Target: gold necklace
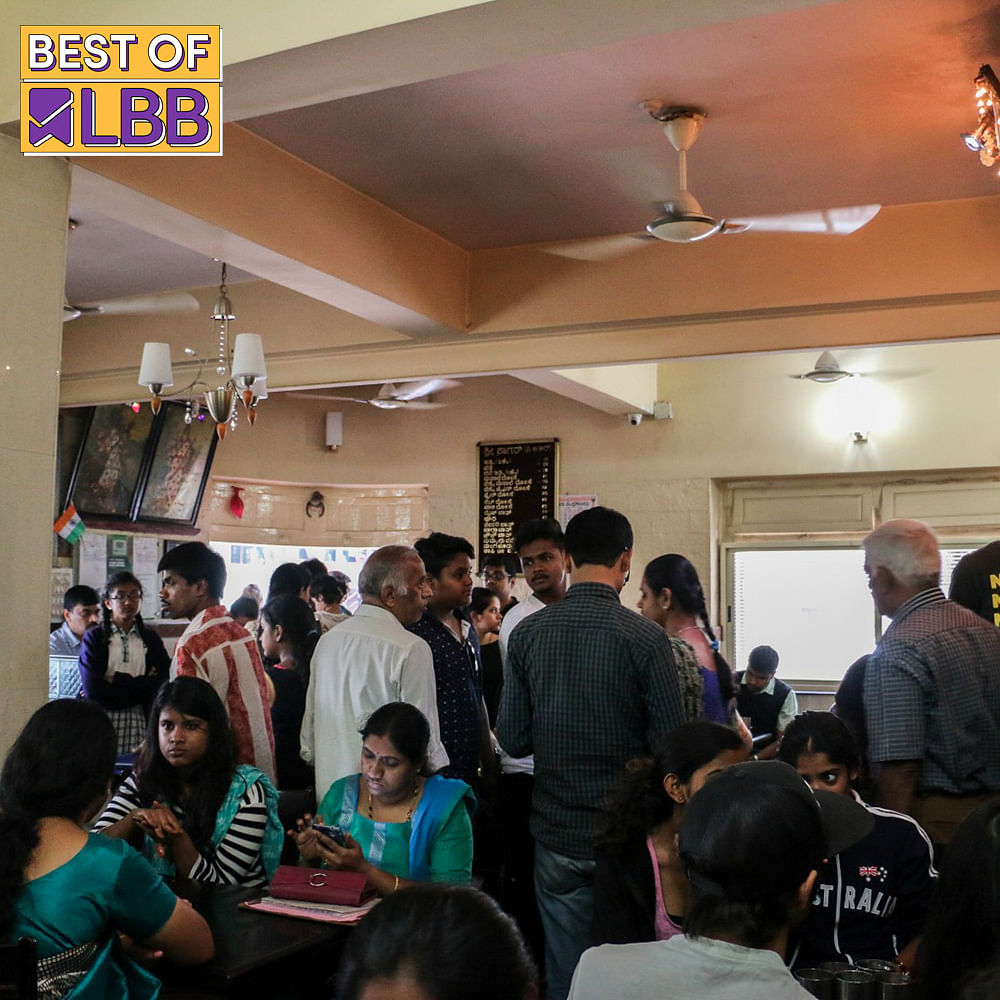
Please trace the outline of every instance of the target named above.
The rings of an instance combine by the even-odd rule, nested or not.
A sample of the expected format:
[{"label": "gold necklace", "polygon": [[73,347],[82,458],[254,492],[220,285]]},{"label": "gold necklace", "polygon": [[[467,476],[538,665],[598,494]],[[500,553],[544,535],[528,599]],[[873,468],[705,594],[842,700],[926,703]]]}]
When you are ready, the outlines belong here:
[{"label": "gold necklace", "polygon": [[[407,822],[411,820],[416,807],[416,803],[420,790],[420,779],[418,775],[414,781],[413,791],[409,807],[403,822]],[[366,789],[368,796],[368,815],[370,820],[375,821],[373,809],[373,798],[370,791]]]}]

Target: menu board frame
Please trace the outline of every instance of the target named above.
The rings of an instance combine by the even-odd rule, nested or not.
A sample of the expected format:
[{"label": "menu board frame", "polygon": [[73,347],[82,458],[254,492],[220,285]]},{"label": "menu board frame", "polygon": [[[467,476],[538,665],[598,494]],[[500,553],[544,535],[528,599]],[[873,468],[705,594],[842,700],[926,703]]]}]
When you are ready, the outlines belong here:
[{"label": "menu board frame", "polygon": [[557,518],[558,512],[560,462],[559,438],[534,440],[478,442],[477,485],[479,523],[477,554],[481,565],[485,557],[510,553],[513,547],[513,535],[517,525],[536,518]]}]

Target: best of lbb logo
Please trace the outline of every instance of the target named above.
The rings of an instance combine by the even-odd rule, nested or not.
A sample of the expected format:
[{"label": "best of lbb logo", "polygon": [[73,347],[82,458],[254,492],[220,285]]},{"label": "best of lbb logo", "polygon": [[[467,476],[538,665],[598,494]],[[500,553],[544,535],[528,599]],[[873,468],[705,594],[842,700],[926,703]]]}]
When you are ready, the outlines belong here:
[{"label": "best of lbb logo", "polygon": [[222,83],[221,28],[217,26],[56,26],[21,26],[21,151],[26,155],[103,155],[116,154],[222,155]]}]

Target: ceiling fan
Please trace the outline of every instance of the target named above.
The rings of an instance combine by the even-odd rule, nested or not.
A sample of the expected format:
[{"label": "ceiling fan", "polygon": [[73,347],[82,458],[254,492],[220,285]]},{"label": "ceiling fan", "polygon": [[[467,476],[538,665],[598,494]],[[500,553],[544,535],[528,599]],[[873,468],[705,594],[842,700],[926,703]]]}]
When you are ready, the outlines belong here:
[{"label": "ceiling fan", "polygon": [[101,301],[74,303],[64,302],[63,311],[63,323],[73,320],[83,315],[142,315],[193,312],[198,311],[198,302],[194,296],[186,292],[166,292],[162,293],[137,295],[109,299]]},{"label": "ceiling fan", "polygon": [[575,241],[548,248],[548,253],[594,261],[637,248],[635,241],[653,239],[674,243],[692,243],[720,234],[734,234],[750,231],[846,235],[854,232],[872,220],[882,207],[876,204],[782,214],[722,219],[708,215],[688,188],[686,154],[697,139],[708,112],[688,106],[671,106],[660,100],[648,100],[639,105],[661,124],[668,140],[677,152],[679,164],[678,191],[668,200],[661,204],[662,214],[647,225],[644,233]]},{"label": "ceiling fan", "polygon": [[423,398],[437,392],[458,387],[461,383],[455,380],[444,378],[431,378],[397,386],[390,382],[384,383],[373,398],[362,398],[310,392],[294,392],[289,394],[298,398],[310,398],[352,402],[372,405],[380,409],[403,409],[426,410],[439,408],[447,404],[427,400]]}]

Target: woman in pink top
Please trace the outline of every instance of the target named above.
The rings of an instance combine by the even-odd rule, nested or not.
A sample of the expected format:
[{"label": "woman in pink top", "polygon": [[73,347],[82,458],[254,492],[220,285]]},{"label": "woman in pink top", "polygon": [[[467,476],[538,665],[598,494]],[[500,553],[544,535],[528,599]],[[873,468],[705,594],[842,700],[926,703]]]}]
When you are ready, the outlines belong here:
[{"label": "woman in pink top", "polygon": [[747,760],[747,751],[738,733],[725,726],[702,719],[681,725],[661,741],[653,756],[629,761],[621,783],[608,808],[595,843],[594,919],[592,928],[593,944],[665,940],[682,931],[681,923],[689,901],[690,889],[675,842],[682,823],[686,804],[710,776],[732,764]]}]

